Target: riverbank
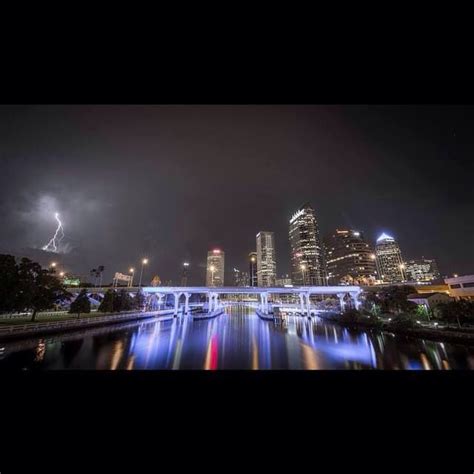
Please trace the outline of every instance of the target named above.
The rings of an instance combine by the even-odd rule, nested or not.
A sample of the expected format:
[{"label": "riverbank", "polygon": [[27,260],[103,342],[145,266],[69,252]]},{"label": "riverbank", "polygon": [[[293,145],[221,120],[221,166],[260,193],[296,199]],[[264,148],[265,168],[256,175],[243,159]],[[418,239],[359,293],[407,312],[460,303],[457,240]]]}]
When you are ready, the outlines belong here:
[{"label": "riverbank", "polygon": [[0,325],[0,340],[36,335],[50,334],[57,332],[63,332],[71,330],[75,330],[86,327],[95,327],[129,321],[133,321],[150,318],[157,317],[164,321],[173,319],[174,310],[169,309],[155,311],[143,312],[111,313],[103,316],[97,316],[80,319],[72,319],[42,322],[30,322],[23,324]]},{"label": "riverbank", "polygon": [[372,321],[368,320],[352,321],[342,321],[337,319],[337,317],[325,317],[319,316],[324,320],[347,328],[357,330],[365,330],[369,329],[412,337],[433,340],[431,341],[457,343],[469,345],[474,345],[474,331],[469,331],[465,329],[441,328],[438,329],[422,327],[415,327],[411,328],[403,327],[384,321]]}]

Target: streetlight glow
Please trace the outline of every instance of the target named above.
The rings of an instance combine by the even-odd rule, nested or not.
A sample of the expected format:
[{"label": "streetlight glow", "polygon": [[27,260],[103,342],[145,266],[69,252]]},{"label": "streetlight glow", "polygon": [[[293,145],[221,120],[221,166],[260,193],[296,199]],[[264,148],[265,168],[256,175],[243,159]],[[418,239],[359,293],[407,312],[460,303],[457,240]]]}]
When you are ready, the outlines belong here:
[{"label": "streetlight glow", "polygon": [[306,265],[301,263],[300,268],[302,272],[303,280],[303,286],[305,286],[305,275]]},{"label": "streetlight glow", "polygon": [[148,258],[144,258],[142,261],[140,276],[139,283],[139,288],[140,286],[141,288],[144,265],[148,264]]},{"label": "streetlight glow", "polygon": [[212,264],[209,268],[209,269],[211,272],[211,286],[214,286],[214,273],[216,269],[217,268],[213,265]]}]

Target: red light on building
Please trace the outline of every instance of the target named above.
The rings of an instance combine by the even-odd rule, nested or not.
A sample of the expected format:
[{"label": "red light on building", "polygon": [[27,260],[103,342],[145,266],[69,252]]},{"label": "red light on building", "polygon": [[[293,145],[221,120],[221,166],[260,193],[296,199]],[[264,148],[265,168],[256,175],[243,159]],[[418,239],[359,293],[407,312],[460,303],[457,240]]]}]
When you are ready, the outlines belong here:
[{"label": "red light on building", "polygon": [[220,250],[218,249],[214,249],[213,252],[215,254],[220,254]]}]

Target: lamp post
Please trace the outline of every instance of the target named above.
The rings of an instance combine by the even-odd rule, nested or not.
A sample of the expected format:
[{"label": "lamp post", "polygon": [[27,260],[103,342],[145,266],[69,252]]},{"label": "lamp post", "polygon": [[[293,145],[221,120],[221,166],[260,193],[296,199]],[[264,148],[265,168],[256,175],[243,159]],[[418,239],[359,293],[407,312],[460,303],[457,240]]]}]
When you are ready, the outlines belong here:
[{"label": "lamp post", "polygon": [[303,286],[305,286],[305,275],[306,265],[302,264],[301,263],[300,268],[302,272],[303,280]]},{"label": "lamp post", "polygon": [[211,285],[213,288],[214,284],[214,276],[215,266],[213,265],[212,264],[209,268],[211,272]]},{"label": "lamp post", "polygon": [[139,287],[141,287],[142,281],[143,272],[144,266],[145,265],[148,263],[148,259],[146,258],[145,257],[142,261],[140,277],[139,283]]},{"label": "lamp post", "polygon": [[404,265],[403,263],[399,265],[399,267],[401,271],[402,282],[403,281],[405,281],[405,275],[404,271],[405,267],[405,263]]},{"label": "lamp post", "polygon": [[135,268],[130,268],[129,271],[131,274],[131,276],[130,285],[128,286],[132,287],[133,285],[134,269]]},{"label": "lamp post", "polygon": [[187,280],[188,276],[187,271],[190,264],[188,263],[190,262],[184,262],[183,265],[181,282],[181,286],[186,287],[187,285]]}]

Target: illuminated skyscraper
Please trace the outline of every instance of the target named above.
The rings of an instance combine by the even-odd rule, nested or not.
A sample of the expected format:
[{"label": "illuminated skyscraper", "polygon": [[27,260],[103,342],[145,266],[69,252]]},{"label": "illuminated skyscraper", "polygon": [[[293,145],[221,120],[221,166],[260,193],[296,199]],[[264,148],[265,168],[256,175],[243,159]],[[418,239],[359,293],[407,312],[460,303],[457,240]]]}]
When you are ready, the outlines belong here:
[{"label": "illuminated skyscraper", "polygon": [[220,287],[224,286],[224,274],[225,254],[222,250],[218,249],[213,250],[208,252],[207,261],[206,286],[211,287]]},{"label": "illuminated skyscraper", "polygon": [[262,232],[264,231],[258,233],[256,237],[257,255],[257,282],[259,287],[269,287],[275,285],[276,273],[276,260],[274,240],[274,232]]},{"label": "illuminated skyscraper", "polygon": [[353,230],[341,230],[337,229],[333,234],[325,239],[327,271],[329,284],[335,285],[346,284],[373,284],[376,278],[376,272],[375,255],[361,232]]},{"label": "illuminated skyscraper", "polygon": [[326,277],[324,253],[319,234],[319,229],[314,210],[309,203],[305,203],[298,211],[294,213],[289,222],[289,237],[291,249],[292,279],[293,285],[308,285],[317,286],[326,285]]},{"label": "illuminated skyscraper", "polygon": [[421,259],[415,260],[411,260],[405,263],[405,271],[407,279],[411,281],[424,282],[428,282],[436,280],[440,278],[440,274],[435,259],[425,259],[423,256]]},{"label": "illuminated skyscraper", "polygon": [[257,252],[251,252],[249,255],[249,285],[252,286],[257,286],[258,283],[257,278]]},{"label": "illuminated skyscraper", "polygon": [[249,286],[249,276],[248,272],[242,272],[234,267],[233,271],[234,279],[234,286],[238,287],[242,287]]},{"label": "illuminated skyscraper", "polygon": [[384,233],[377,238],[375,250],[378,279],[386,283],[391,283],[402,282],[406,280],[403,261],[400,249],[394,238]]}]

